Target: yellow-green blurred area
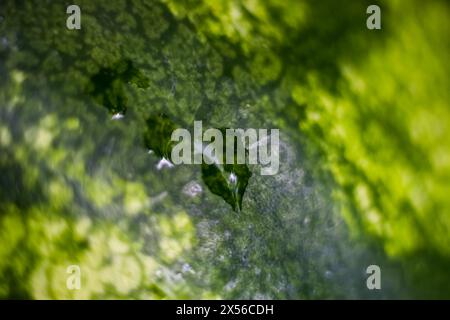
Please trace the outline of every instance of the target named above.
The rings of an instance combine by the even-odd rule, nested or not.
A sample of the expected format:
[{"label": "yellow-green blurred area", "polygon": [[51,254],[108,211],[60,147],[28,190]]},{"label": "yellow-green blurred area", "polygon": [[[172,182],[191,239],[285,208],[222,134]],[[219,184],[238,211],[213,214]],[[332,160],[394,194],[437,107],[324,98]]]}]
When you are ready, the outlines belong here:
[{"label": "yellow-green blurred area", "polygon": [[[82,30],[67,30],[65,1],[4,1],[0,2],[0,298],[54,299],[303,298],[450,298],[450,58],[450,7],[448,1],[352,1],[320,0],[176,1],[80,0]],[[190,129],[194,120],[202,120],[205,127],[279,128],[282,134],[281,174],[271,177],[251,176],[240,212],[234,212],[222,198],[208,191],[196,166],[162,167],[157,155],[148,153],[143,142],[148,116],[163,114],[179,125]],[[382,291],[367,291],[365,270],[372,263],[382,267]],[[372,4],[380,5],[382,30],[366,29],[366,8]],[[68,265],[81,266],[81,290],[69,290],[66,285]],[[130,60],[139,80],[128,79],[120,66]],[[117,110],[124,110],[124,119],[110,119]]]}]

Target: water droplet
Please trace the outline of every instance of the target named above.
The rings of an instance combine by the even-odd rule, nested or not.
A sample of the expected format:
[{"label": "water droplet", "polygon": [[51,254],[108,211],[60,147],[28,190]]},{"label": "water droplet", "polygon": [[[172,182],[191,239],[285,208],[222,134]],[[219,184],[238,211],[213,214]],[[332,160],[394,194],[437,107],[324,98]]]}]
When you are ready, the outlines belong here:
[{"label": "water droplet", "polygon": [[114,114],[111,119],[114,120],[119,120],[123,118],[124,118],[124,114],[123,114],[119,112],[119,113]]},{"label": "water droplet", "polygon": [[225,285],[224,290],[226,291],[230,291],[234,289],[237,285],[237,280],[232,280],[230,281]]},{"label": "water droplet", "polygon": [[203,190],[201,186],[201,185],[194,181],[192,181],[185,185],[183,189],[183,193],[191,197],[194,197],[201,193]]},{"label": "water droplet", "polygon": [[189,272],[191,273],[195,273],[195,272],[191,266],[187,263],[184,263],[182,267],[182,272],[185,273]]},{"label": "water droplet", "polygon": [[310,222],[310,218],[309,217],[305,217],[303,221],[303,223],[305,226],[309,224]]},{"label": "water droplet", "polygon": [[172,168],[174,166],[170,161],[163,157],[158,163],[156,167],[159,171],[160,170],[166,167],[168,168]]},{"label": "water droplet", "polygon": [[232,172],[229,177],[229,180],[231,184],[236,184],[237,180],[237,176]]}]

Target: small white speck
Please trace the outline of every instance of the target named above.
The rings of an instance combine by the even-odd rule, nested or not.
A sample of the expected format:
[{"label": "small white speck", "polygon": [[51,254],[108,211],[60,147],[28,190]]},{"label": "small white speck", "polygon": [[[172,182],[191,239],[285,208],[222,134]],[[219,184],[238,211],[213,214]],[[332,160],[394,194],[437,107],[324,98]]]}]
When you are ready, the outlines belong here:
[{"label": "small white speck", "polygon": [[183,189],[183,193],[191,197],[194,197],[201,193],[203,191],[201,185],[194,181],[192,181],[185,185]]},{"label": "small white speck", "polygon": [[184,263],[182,267],[182,272],[185,273],[189,272],[191,273],[195,273],[195,272],[191,266],[187,263]]},{"label": "small white speck", "polygon": [[229,291],[233,290],[236,286],[237,285],[237,281],[236,280],[232,280],[230,281],[225,285],[224,289],[225,291]]},{"label": "small white speck", "polygon": [[158,163],[156,167],[159,171],[160,170],[166,167],[168,168],[172,168],[174,166],[170,161],[163,157]]},{"label": "small white speck", "polygon": [[303,221],[303,223],[305,226],[309,224],[310,222],[310,218],[309,217],[305,217]]},{"label": "small white speck", "polygon": [[124,114],[123,114],[119,112],[119,113],[114,114],[111,119],[114,120],[119,120],[123,118],[124,118]]}]

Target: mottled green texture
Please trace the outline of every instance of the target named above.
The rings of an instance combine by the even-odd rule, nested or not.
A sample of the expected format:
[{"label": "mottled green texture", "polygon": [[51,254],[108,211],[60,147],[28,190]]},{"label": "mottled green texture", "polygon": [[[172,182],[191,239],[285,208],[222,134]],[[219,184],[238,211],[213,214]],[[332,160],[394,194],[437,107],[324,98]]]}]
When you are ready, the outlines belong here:
[{"label": "mottled green texture", "polygon": [[146,131],[144,135],[144,140],[145,146],[150,152],[154,152],[158,157],[167,159],[171,160],[171,154],[173,146],[175,142],[171,140],[172,133],[176,128],[175,123],[169,119],[165,114],[161,114],[156,116],[150,116],[146,121]]},{"label": "mottled green texture", "polygon": [[139,70],[135,68],[130,60],[122,60],[124,61],[119,61],[110,68],[101,68],[98,73],[93,76],[88,87],[87,92],[92,95],[98,104],[108,109],[113,115],[118,114],[125,115],[126,111],[128,107],[128,103],[124,87],[127,84],[133,84],[140,88],[148,88],[148,80]]},{"label": "mottled green texture", "polygon": [[[29,298],[361,298],[450,297],[450,265],[448,181],[450,160],[448,98],[449,9],[446,1],[382,1],[382,32],[365,29],[365,8],[373,1],[162,1],[76,1],[82,11],[82,30],[66,30],[65,1],[4,1],[0,4],[0,297]],[[223,182],[202,182],[202,166],[183,165],[156,170],[159,159],[169,150],[159,128],[160,121],[150,120],[163,113],[171,127],[191,128],[194,120],[202,120],[204,128],[281,128],[281,168],[277,177],[260,176],[258,166],[248,166],[245,199],[232,199]],[[365,267],[376,263],[382,268],[383,290],[376,292],[365,289]],[[75,292],[65,289],[66,266],[79,263],[83,273],[82,290]],[[203,190],[195,196],[187,191],[196,182]],[[126,112],[124,119],[113,121],[110,113]],[[161,154],[147,154],[149,147]]]}]

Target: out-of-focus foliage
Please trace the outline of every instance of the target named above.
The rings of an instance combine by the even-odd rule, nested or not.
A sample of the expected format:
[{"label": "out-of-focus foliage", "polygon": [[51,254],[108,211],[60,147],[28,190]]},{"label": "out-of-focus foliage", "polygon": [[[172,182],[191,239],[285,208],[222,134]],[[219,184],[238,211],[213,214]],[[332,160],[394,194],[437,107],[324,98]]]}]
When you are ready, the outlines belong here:
[{"label": "out-of-focus foliage", "polygon": [[[173,1],[77,0],[82,12],[82,30],[66,30],[65,2],[4,0],[0,4],[0,297],[41,298],[321,298],[450,297],[450,263],[448,182],[450,152],[448,138],[450,118],[448,104],[449,7],[445,1],[382,1],[382,31],[370,31],[365,28],[366,8],[373,1]],[[188,128],[196,120],[203,120],[204,127],[279,127],[282,133],[280,173],[274,177],[251,176],[239,212],[235,212],[203,177],[200,166],[168,166],[159,158],[167,155],[167,142],[161,121],[148,121],[163,113],[165,122]],[[375,263],[383,268],[383,291],[370,293],[365,287],[365,267]],[[66,289],[67,265],[80,264],[83,279],[80,292]],[[115,122],[107,111],[126,115]],[[160,152],[148,155],[147,147]]]},{"label": "out-of-focus foliage", "polygon": [[391,36],[382,47],[372,50],[359,66],[342,63],[342,79],[338,82],[337,94],[333,95],[323,90],[315,77],[311,75],[308,88],[295,87],[292,96],[297,102],[306,104],[306,120],[300,126],[313,142],[323,153],[333,177],[340,187],[335,195],[345,200],[344,213],[356,230],[367,232],[385,241],[385,248],[390,255],[407,255],[417,250],[435,251],[438,255],[450,257],[450,183],[450,144],[446,138],[450,136],[449,77],[450,68],[447,62],[450,51],[448,8],[442,3],[434,3],[421,9],[419,14],[404,5],[393,6],[394,13],[398,18],[390,31]]},{"label": "out-of-focus foliage", "polygon": [[406,273],[412,276],[414,282],[427,288],[427,294],[448,293],[450,278],[450,192],[450,144],[447,138],[450,134],[449,81],[450,26],[448,21],[449,7],[442,2],[434,2],[420,8],[401,2],[391,5],[392,14],[397,17],[395,23],[389,23],[390,36],[380,48],[373,48],[359,67],[345,61],[341,67],[343,76],[338,85],[337,94],[333,95],[322,90],[315,77],[311,76],[308,89],[296,87],[292,95],[297,102],[306,104],[306,121],[299,125],[312,141],[311,146],[322,154],[337,185],[334,192],[351,229],[380,239],[389,255],[403,260]]}]

